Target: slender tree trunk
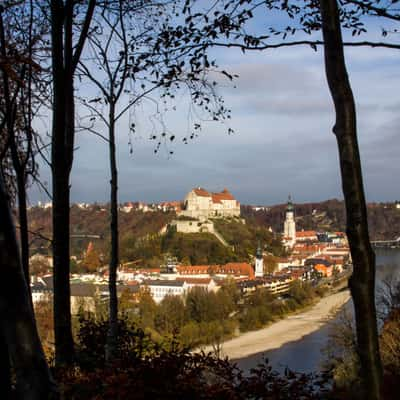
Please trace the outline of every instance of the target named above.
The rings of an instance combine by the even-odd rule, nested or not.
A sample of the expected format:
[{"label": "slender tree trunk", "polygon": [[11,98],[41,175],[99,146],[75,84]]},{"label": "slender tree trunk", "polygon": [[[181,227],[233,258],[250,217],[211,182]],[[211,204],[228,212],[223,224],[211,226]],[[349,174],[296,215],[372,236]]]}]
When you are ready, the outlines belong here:
[{"label": "slender tree trunk", "polygon": [[353,274],[350,280],[350,287],[355,309],[358,354],[360,359],[362,376],[365,391],[364,396],[368,399],[380,399],[382,370],[379,350],[375,301],[375,256],[370,243],[369,237],[366,206],[357,138],[355,104],[345,64],[337,0],[320,0],[325,56],[325,66],[328,83],[335,107],[336,113],[336,121],[333,131],[337,139],[347,219],[347,232],[354,268]]},{"label": "slender tree trunk", "polygon": [[68,135],[73,135],[74,110],[70,103],[73,102],[73,79],[65,59],[71,56],[71,42],[66,39],[68,35],[72,35],[71,27],[66,21],[66,15],[68,11],[64,9],[63,2],[59,0],[51,0],[51,7],[53,98],[52,154],[53,202],[53,248],[54,282],[54,318],[56,365],[70,364],[73,360],[74,350],[71,321],[70,298],[69,266],[70,258],[69,235],[70,217],[70,194],[69,179],[72,162],[73,143]]},{"label": "slender tree trunk", "polygon": [[30,285],[29,262],[29,247],[28,224],[27,212],[26,197],[26,182],[25,175],[21,170],[17,175],[18,199],[18,209],[19,219],[20,233],[21,255],[21,260],[25,278],[27,282],[29,294],[31,297],[30,290]]},{"label": "slender tree trunk", "polygon": [[96,4],[96,0],[87,0],[87,7],[77,40],[73,44],[73,23],[76,16],[74,7],[78,2],[74,0],[50,0],[50,7],[53,91],[52,159],[53,197],[53,248],[54,270],[54,321],[55,333],[56,365],[68,364],[72,362],[74,354],[74,347],[71,322],[69,271],[70,267],[70,246],[69,242],[70,220],[70,186],[69,181],[73,160],[75,128],[74,87],[74,73],[86,40]]},{"label": "slender tree trunk", "polygon": [[[1,354],[1,367],[4,368],[8,352],[9,361],[16,374],[16,397],[25,400],[36,400],[48,399],[50,394],[54,392],[54,386],[48,368],[37,331],[27,285],[22,268],[15,232],[7,195],[5,190],[2,176],[0,174],[0,218],[1,222],[0,227],[0,269],[2,273],[2,277],[6,283],[0,292],[0,331],[1,345],[6,347],[6,352]],[[7,375],[2,377],[7,385]]]},{"label": "slender tree trunk", "polygon": [[[26,202],[26,164],[20,158],[18,152],[18,144],[15,135],[15,125],[17,118],[17,95],[22,91],[22,84],[19,80],[15,86],[14,101],[12,101],[9,78],[6,70],[3,70],[2,72],[6,117],[6,127],[9,143],[13,167],[15,171],[16,175],[19,215],[20,229],[21,257],[24,274],[28,287],[29,294],[30,294],[29,277],[29,251],[28,232]],[[2,57],[6,60],[8,55],[7,52],[2,10],[0,10],[0,45]],[[21,81],[25,79],[25,67],[23,67],[20,78]],[[28,153],[25,157],[29,157]]]},{"label": "slender tree trunk", "polygon": [[117,275],[117,270],[119,263],[119,238],[118,215],[118,175],[116,159],[115,132],[115,104],[111,100],[109,112],[109,148],[110,166],[111,178],[110,182],[111,188],[110,217],[111,215],[111,246],[109,270],[109,291],[110,295],[109,306],[109,328],[107,337],[106,358],[108,361],[112,361],[116,354],[118,329],[118,303],[116,283]]},{"label": "slender tree trunk", "polygon": [[58,366],[71,363],[73,359],[74,349],[72,334],[70,303],[69,264],[70,256],[69,247],[69,177],[59,171],[63,168],[55,163],[53,166],[53,254],[54,264],[54,329],[55,339],[56,365]]}]

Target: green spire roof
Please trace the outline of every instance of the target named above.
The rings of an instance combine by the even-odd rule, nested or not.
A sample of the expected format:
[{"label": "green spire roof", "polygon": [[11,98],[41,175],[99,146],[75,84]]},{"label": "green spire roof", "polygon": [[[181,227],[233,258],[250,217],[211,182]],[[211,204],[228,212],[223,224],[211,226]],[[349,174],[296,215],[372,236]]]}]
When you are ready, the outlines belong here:
[{"label": "green spire roof", "polygon": [[291,200],[291,196],[289,194],[288,199],[286,212],[287,211],[290,212],[288,211],[293,212],[294,210],[294,206]]},{"label": "green spire roof", "polygon": [[258,246],[256,252],[256,259],[257,257],[259,259],[263,257],[262,250],[261,245],[260,247],[260,242],[258,242]]}]

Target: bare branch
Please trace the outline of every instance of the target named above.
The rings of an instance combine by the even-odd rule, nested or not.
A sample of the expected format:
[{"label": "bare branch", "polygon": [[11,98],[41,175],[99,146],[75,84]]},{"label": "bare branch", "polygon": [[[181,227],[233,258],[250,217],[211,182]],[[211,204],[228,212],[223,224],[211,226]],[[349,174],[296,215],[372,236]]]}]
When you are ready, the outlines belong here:
[{"label": "bare branch", "polygon": [[87,37],[90,25],[93,15],[96,3],[96,0],[90,0],[88,6],[86,13],[85,20],[81,31],[80,36],[73,55],[72,64],[72,71],[76,71],[75,70],[79,62],[80,57]]}]

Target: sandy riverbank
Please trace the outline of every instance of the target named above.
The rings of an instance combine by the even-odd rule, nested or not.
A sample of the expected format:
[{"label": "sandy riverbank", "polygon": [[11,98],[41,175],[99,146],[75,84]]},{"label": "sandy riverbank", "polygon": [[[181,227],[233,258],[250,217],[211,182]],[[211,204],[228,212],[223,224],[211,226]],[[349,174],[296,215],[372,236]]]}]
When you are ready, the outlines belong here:
[{"label": "sandy riverbank", "polygon": [[[348,290],[333,294],[323,298],[311,308],[303,312],[297,313],[257,331],[248,332],[236,338],[230,340],[223,343],[222,348],[222,355],[227,356],[232,359],[239,359],[254,354],[278,348],[287,343],[292,341],[296,341],[309,334],[317,330],[331,318],[332,312],[347,302],[350,298],[350,294]],[[212,351],[212,348],[206,346],[205,351]]]}]

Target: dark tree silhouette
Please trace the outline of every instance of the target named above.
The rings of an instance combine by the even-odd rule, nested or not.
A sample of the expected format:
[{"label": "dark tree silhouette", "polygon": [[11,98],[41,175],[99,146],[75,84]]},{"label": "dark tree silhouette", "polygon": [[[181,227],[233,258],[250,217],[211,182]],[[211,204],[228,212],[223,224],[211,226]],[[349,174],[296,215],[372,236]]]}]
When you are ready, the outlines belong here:
[{"label": "dark tree silhouette", "polygon": [[[49,16],[51,28],[51,42],[53,93],[52,150],[51,160],[53,195],[53,234],[54,296],[54,316],[56,365],[69,364],[73,360],[74,348],[71,325],[69,269],[70,257],[69,237],[70,223],[70,184],[69,179],[73,161],[75,124],[74,76],[87,36],[97,0],[90,0],[82,5],[73,0],[50,0],[50,11]],[[78,37],[74,43],[74,32]]]},{"label": "dark tree silhouette", "polygon": [[[35,175],[34,150],[35,146],[34,133],[32,126],[32,116],[37,105],[33,98],[32,92],[33,84],[33,76],[37,79],[40,69],[34,61],[34,53],[37,44],[43,35],[43,31],[34,27],[38,24],[38,17],[35,13],[33,3],[32,1],[13,4],[4,9],[0,10],[0,54],[3,60],[10,60],[1,64],[0,69],[2,73],[0,88],[2,99],[0,113],[3,117],[4,126],[2,130],[3,138],[0,159],[4,175],[8,165],[8,185],[11,191],[16,193],[18,208],[21,254],[21,259],[26,279],[29,283],[29,251],[26,194],[26,187],[28,183],[28,177]],[[10,188],[14,186],[14,191]]]},{"label": "dark tree silhouette", "polygon": [[37,331],[28,288],[21,262],[9,202],[9,197],[6,192],[2,175],[0,173],[0,268],[5,284],[0,295],[0,371],[1,375],[0,382],[0,393],[4,399],[11,398],[10,366],[16,375],[16,398],[36,400],[47,399],[55,389],[42,348]]},{"label": "dark tree silhouette", "polygon": [[325,63],[326,74],[336,113],[336,121],[333,130],[337,140],[341,167],[342,185],[346,207],[347,223],[347,232],[353,263],[353,273],[350,280],[350,287],[355,309],[357,340],[357,348],[360,359],[365,391],[364,396],[369,399],[380,399],[382,371],[379,349],[375,301],[375,255],[372,249],[369,238],[367,215],[357,135],[356,112],[354,99],[345,64],[338,5],[336,0],[320,0],[322,27],[324,41]]}]

